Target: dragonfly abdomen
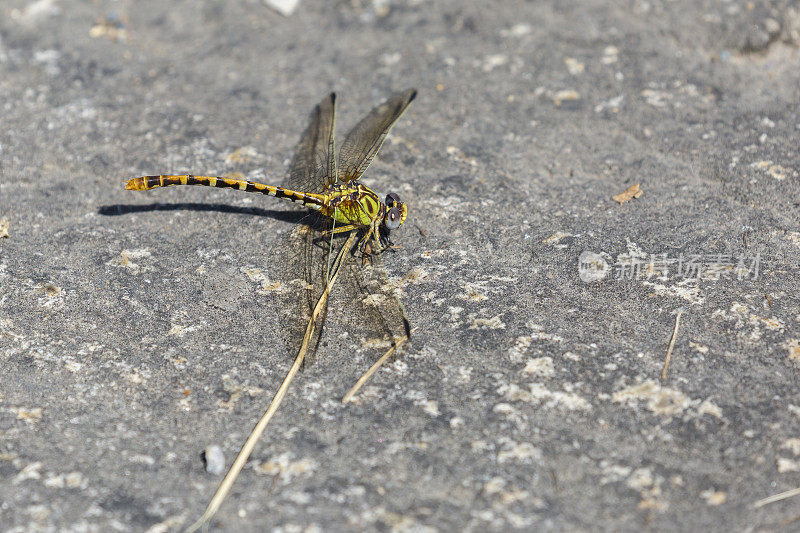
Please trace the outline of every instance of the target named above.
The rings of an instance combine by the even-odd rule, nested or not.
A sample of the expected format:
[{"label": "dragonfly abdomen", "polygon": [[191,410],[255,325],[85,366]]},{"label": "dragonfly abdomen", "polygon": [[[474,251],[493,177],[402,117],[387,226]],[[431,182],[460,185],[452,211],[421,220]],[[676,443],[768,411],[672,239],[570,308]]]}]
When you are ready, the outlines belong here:
[{"label": "dragonfly abdomen", "polygon": [[290,190],[282,187],[277,187],[241,179],[207,176],[183,175],[156,175],[152,176],[144,176],[131,179],[126,182],[126,190],[144,191],[159,187],[178,185],[197,185],[236,189],[248,192],[256,192],[301,203],[309,207],[318,209],[325,204],[319,195]]}]

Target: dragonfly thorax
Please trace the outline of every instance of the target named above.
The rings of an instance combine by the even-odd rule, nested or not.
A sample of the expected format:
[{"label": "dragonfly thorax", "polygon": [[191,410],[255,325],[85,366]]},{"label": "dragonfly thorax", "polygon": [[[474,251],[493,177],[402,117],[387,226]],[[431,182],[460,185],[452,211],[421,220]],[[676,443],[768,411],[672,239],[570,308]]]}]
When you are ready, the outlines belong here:
[{"label": "dragonfly thorax", "polygon": [[388,230],[395,229],[405,221],[407,209],[395,194],[388,194],[385,202],[381,201],[378,195],[369,188],[359,182],[350,182],[349,184],[331,188],[328,192],[324,201],[326,205],[321,210],[325,215],[334,219],[335,224],[376,227],[383,224]]},{"label": "dragonfly thorax", "polygon": [[367,229],[359,245],[361,251],[366,254],[377,253],[391,245],[389,233],[404,223],[407,215],[407,208],[397,194],[391,193],[386,196],[385,201],[381,201],[376,193],[361,183],[354,180],[346,184],[330,187],[326,194],[314,196],[319,199],[318,206],[308,205],[319,210],[322,214],[333,219],[333,232],[344,231],[361,227]]}]

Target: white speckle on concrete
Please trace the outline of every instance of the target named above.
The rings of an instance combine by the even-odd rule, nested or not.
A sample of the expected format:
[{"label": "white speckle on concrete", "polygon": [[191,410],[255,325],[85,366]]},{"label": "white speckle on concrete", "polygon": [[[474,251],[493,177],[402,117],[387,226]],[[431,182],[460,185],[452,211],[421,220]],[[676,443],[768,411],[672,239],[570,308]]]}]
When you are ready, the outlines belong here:
[{"label": "white speckle on concrete", "polygon": [[584,63],[574,58],[568,57],[564,60],[568,71],[572,76],[577,76],[583,73],[585,69]]},{"label": "white speckle on concrete", "polygon": [[474,313],[469,315],[471,322],[469,329],[506,329],[506,324],[501,319],[501,315],[497,315],[489,318],[477,317]]},{"label": "white speckle on concrete", "polygon": [[541,451],[531,444],[526,442],[518,443],[510,442],[505,449],[498,452],[497,459],[498,463],[514,462],[529,463],[537,460],[541,458]]},{"label": "white speckle on concrete", "polygon": [[521,401],[536,404],[542,404],[546,407],[551,408],[561,408],[573,411],[578,410],[591,410],[592,406],[588,401],[578,395],[565,392],[548,390],[544,385],[538,383],[531,383],[528,390],[523,389],[515,384],[511,384],[501,385],[496,392],[509,401]]},{"label": "white speckle on concrete", "polygon": [[790,438],[785,440],[780,446],[781,450],[782,449],[790,450],[794,456],[800,455],[800,438]]},{"label": "white speckle on concrete", "polygon": [[800,471],[800,462],[792,459],[787,458],[779,457],[776,462],[777,462],[777,469],[778,473],[796,472]]},{"label": "white speckle on concrete", "polygon": [[310,475],[314,472],[317,466],[313,460],[305,458],[293,460],[291,452],[286,452],[277,455],[266,461],[256,464],[253,468],[258,473],[273,476],[278,475],[282,483],[287,483],[297,477]]},{"label": "white speckle on concrete", "polygon": [[293,14],[293,13],[299,4],[301,0],[263,0],[265,5],[274,10],[282,15],[287,17]]},{"label": "white speckle on concrete", "polygon": [[41,475],[39,471],[42,467],[42,463],[37,461],[30,463],[23,468],[12,480],[12,484],[18,484],[28,480],[37,480],[41,478]]},{"label": "white speckle on concrete", "polygon": [[138,249],[134,250],[124,250],[120,252],[119,256],[106,262],[106,265],[128,269],[131,273],[136,274],[140,273],[143,269],[133,260],[139,260],[151,257],[152,254],[146,249]]},{"label": "white speckle on concrete", "polygon": [[545,378],[554,376],[554,366],[552,357],[543,357],[528,359],[525,367],[522,371],[523,374],[531,376]]},{"label": "white speckle on concrete", "polygon": [[665,416],[671,416],[680,414],[686,411],[691,415],[700,416],[708,414],[722,419],[722,410],[709,400],[692,399],[679,390],[662,386],[651,379],[641,383],[625,387],[614,393],[611,398],[613,402],[624,404],[635,409],[640,402],[645,402],[646,408],[655,414]]},{"label": "white speckle on concrete", "polygon": [[505,65],[508,61],[508,57],[504,54],[493,54],[485,57],[483,61],[482,67],[485,72],[489,72],[500,66]]},{"label": "white speckle on concrete", "polygon": [[727,501],[727,493],[723,491],[718,491],[714,489],[708,489],[701,492],[700,495],[706,502],[707,506],[717,506],[723,504]]}]

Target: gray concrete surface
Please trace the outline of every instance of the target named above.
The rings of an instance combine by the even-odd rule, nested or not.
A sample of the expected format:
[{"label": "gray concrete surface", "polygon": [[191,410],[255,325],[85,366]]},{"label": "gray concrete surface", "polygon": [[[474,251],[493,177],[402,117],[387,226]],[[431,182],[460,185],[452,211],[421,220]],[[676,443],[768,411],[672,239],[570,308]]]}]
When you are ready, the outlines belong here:
[{"label": "gray concrete surface", "polygon": [[[800,485],[800,309],[798,305],[800,80],[800,7],[797,2],[700,1],[546,2],[365,1],[303,2],[288,19],[254,1],[98,2],[6,0],[0,4],[0,216],[9,235],[0,239],[0,524],[4,531],[172,531],[198,517],[221,477],[206,472],[200,454],[218,444],[230,462],[288,368],[292,358],[281,339],[278,242],[297,220],[280,201],[226,190],[182,186],[139,194],[123,190],[123,178],[162,172],[232,173],[279,184],[312,106],[331,89],[339,92],[340,133],[394,90],[417,86],[419,95],[364,180],[379,192],[396,191],[409,203],[409,221],[394,236],[402,248],[384,261],[417,330],[411,347],[372,380],[356,404],[341,406],[340,397],[383,349],[373,339],[347,333],[355,314],[344,299],[334,300],[318,361],[301,374],[214,522],[213,531],[507,531],[793,531],[800,526],[800,498],[754,507],[756,500]],[[610,269],[601,280],[583,282],[578,263],[583,251]],[[678,310],[683,312],[667,380],[659,379]],[[610,197],[639,182],[644,194],[620,206]]]}]

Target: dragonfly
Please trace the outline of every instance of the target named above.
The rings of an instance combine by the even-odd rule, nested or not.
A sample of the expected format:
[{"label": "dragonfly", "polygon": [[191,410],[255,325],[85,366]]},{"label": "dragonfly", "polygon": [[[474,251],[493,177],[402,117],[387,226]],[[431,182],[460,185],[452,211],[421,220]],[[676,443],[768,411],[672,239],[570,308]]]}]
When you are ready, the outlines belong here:
[{"label": "dragonfly", "polygon": [[[363,260],[373,260],[384,251],[393,247],[389,233],[401,226],[407,218],[407,207],[395,192],[387,194],[384,201],[359,180],[377,154],[392,127],[404,113],[418,93],[414,88],[393,93],[386,101],[374,108],[348,132],[338,151],[335,144],[336,94],[332,92],[314,107],[307,126],[297,146],[284,187],[229,177],[193,175],[149,175],[126,180],[126,190],[145,191],[166,186],[193,185],[235,189],[281,198],[309,208],[316,215],[308,218],[304,228],[290,234],[282,252],[287,258],[287,281],[298,272],[302,273],[306,296],[295,300],[300,306],[300,312],[289,311],[289,316],[283,317],[289,322],[287,342],[294,349],[298,344],[296,333],[304,329],[303,322],[310,314],[329,277],[334,237],[353,231],[359,231],[358,250]],[[349,294],[382,294],[381,298],[370,298],[384,304],[380,310],[371,309],[370,322],[382,324],[384,333],[394,340],[402,332],[409,336],[410,329],[403,307],[395,295],[386,290],[390,285],[383,268],[376,268],[371,273],[355,272],[349,277]],[[313,359],[321,338],[322,329],[327,313],[327,305],[319,319],[320,327],[315,330],[308,359]],[[281,313],[297,305],[282,306]],[[327,249],[319,244],[327,239]]]},{"label": "dragonfly", "polygon": [[300,142],[292,164],[287,187],[269,185],[248,180],[214,176],[186,175],[153,175],[134,178],[126,181],[126,190],[145,191],[160,187],[180,185],[196,185],[236,189],[247,192],[255,192],[295,202],[316,211],[332,221],[331,228],[324,231],[323,236],[359,230],[364,230],[357,249],[366,257],[383,252],[390,247],[389,233],[404,223],[407,217],[407,207],[395,193],[388,193],[383,202],[373,190],[358,181],[371,163],[392,127],[416,96],[416,89],[409,89],[395,94],[382,104],[375,108],[349,132],[343,143],[337,161],[334,140],[336,96],[333,92],[316,105],[309,125]]},{"label": "dragonfly", "polygon": [[[415,88],[394,93],[385,102],[371,110],[346,136],[337,154],[334,140],[336,113],[336,95],[332,92],[314,108],[309,123],[298,144],[285,186],[268,185],[247,180],[213,176],[177,175],[142,176],[126,181],[126,189],[140,191],[175,185],[201,185],[255,192],[301,204],[316,214],[307,224],[290,233],[284,244],[288,275],[302,269],[306,298],[296,299],[303,312],[295,314],[294,327],[285,328],[288,332],[306,330],[302,338],[290,334],[300,345],[297,358],[267,411],[256,426],[220,485],[202,517],[186,530],[195,531],[212,518],[225,498],[262,432],[281,401],[295,373],[306,357],[312,358],[320,342],[330,289],[339,273],[342,258],[358,233],[357,248],[363,259],[359,268],[353,260],[343,278],[351,291],[343,296],[347,299],[355,299],[356,290],[365,296],[358,300],[366,304],[368,318],[360,323],[380,324],[390,338],[391,348],[378,360],[345,397],[344,402],[398,346],[410,337],[410,327],[403,308],[378,260],[381,253],[394,247],[389,238],[390,232],[400,227],[407,219],[407,207],[394,192],[387,194],[384,201],[371,189],[359,181],[375,157],[391,129],[417,95]],[[333,253],[333,240],[349,235],[337,253]],[[370,260],[370,268],[365,268],[364,258]],[[331,272],[331,258],[335,256],[336,260]]]}]

